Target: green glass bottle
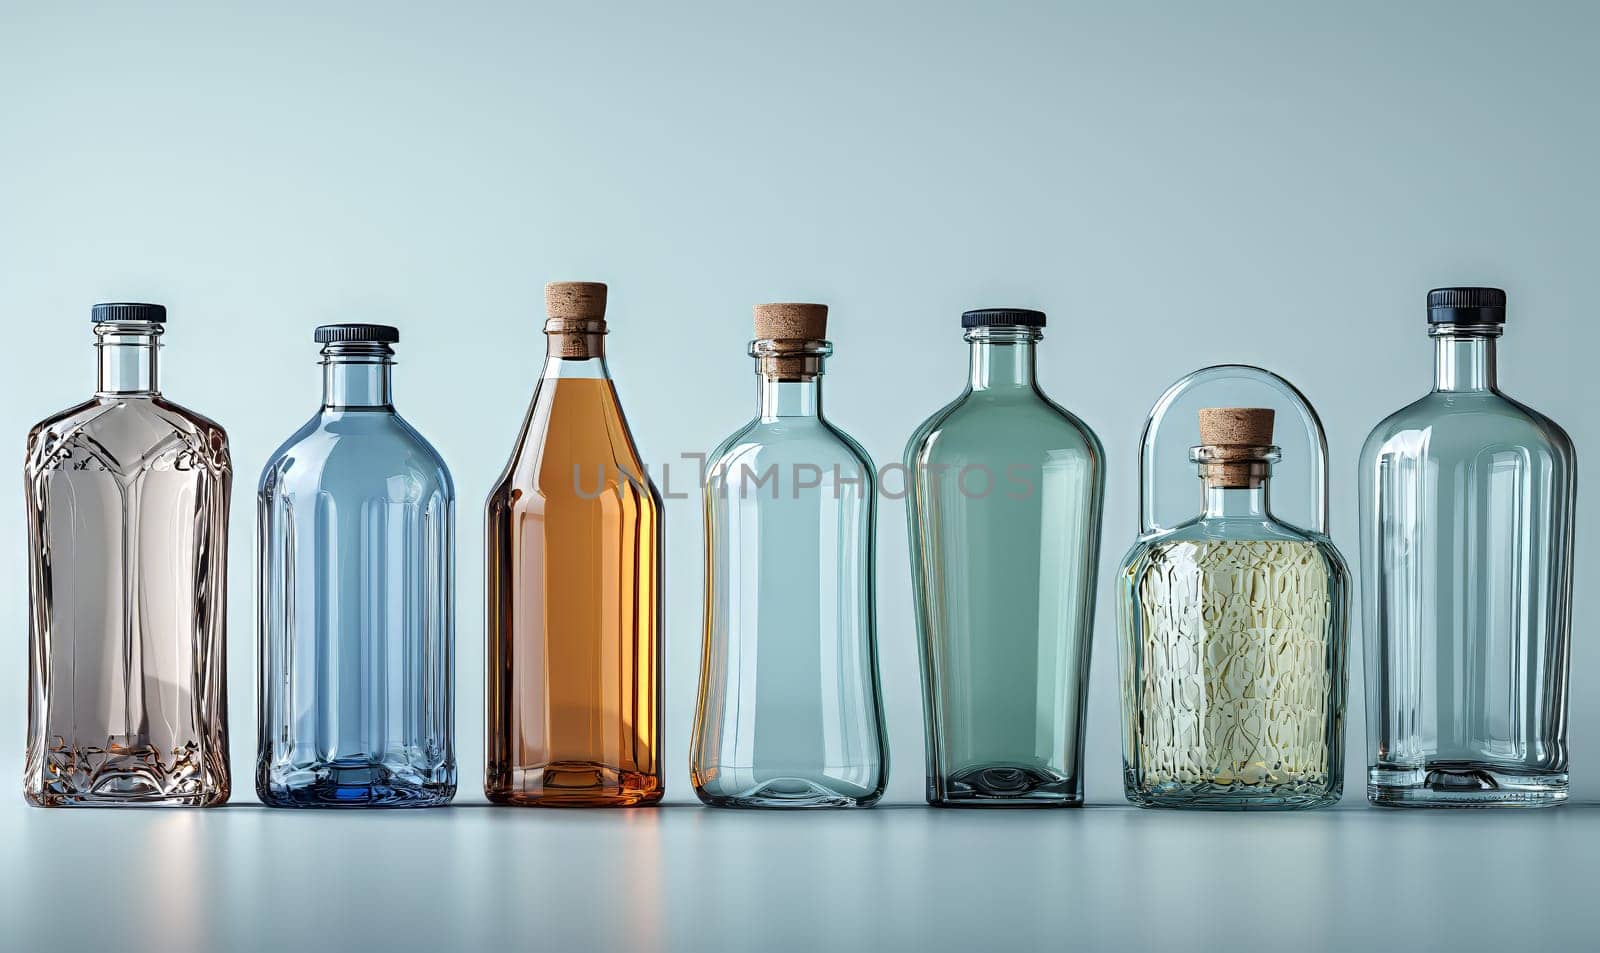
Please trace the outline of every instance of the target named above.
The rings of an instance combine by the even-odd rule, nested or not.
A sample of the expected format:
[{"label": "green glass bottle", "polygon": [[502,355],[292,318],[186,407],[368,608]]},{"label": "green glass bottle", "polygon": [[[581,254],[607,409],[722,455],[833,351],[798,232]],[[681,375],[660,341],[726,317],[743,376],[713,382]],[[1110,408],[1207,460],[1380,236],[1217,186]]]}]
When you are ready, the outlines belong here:
[{"label": "green glass bottle", "polygon": [[1022,309],[992,309],[964,313],[961,322],[971,349],[970,379],[964,394],[926,421],[910,439],[905,454],[909,488],[908,515],[914,584],[917,598],[927,743],[927,801],[936,806],[1018,805],[1067,806],[1081,804],[1083,730],[1104,484],[1104,450],[1088,426],[1042,394],[1035,379],[1035,353],[1046,315]]}]

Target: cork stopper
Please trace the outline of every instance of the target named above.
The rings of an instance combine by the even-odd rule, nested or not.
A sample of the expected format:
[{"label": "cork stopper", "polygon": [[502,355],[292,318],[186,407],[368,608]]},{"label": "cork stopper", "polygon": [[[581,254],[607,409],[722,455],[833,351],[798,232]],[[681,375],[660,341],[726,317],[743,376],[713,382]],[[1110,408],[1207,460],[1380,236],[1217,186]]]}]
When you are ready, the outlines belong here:
[{"label": "cork stopper", "polygon": [[598,282],[551,282],[544,287],[547,318],[544,330],[548,337],[549,353],[563,358],[586,359],[600,356],[603,352],[603,337],[606,333],[605,315],[608,286]]},{"label": "cork stopper", "polygon": [[1199,411],[1199,423],[1202,443],[1209,446],[1267,447],[1272,445],[1273,429],[1275,412],[1268,408],[1204,408]]},{"label": "cork stopper", "polygon": [[757,341],[758,373],[783,380],[800,381],[811,380],[821,373],[822,358],[828,352],[825,345],[828,309],[826,305],[810,303],[767,303],[754,306],[754,335]]},{"label": "cork stopper", "polygon": [[1202,446],[1195,457],[1201,464],[1201,476],[1209,485],[1225,488],[1250,488],[1258,486],[1265,481],[1272,456],[1274,412],[1271,408],[1205,408],[1198,411]]},{"label": "cork stopper", "polygon": [[755,305],[754,310],[754,337],[759,340],[793,340],[816,341],[826,340],[827,305],[808,303],[769,303]]}]

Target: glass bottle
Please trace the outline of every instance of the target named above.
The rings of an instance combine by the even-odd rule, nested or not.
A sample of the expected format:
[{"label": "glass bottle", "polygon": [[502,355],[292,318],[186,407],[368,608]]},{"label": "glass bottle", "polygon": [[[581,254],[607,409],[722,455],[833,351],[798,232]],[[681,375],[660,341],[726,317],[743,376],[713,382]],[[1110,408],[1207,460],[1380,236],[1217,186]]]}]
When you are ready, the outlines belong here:
[{"label": "glass bottle", "polygon": [[626,806],[656,804],[664,794],[660,766],[663,507],[628,430],[604,357],[606,285],[565,281],[547,285],[547,358],[515,450],[486,507],[488,660],[486,795],[497,804],[554,806]]},{"label": "glass bottle", "polygon": [[872,462],[861,446],[822,415],[821,380],[831,345],[826,339],[827,307],[813,304],[768,304],[755,307],[755,339],[750,346],[758,377],[758,415],[711,452],[704,494],[707,548],[704,650],[691,756],[692,784],[702,802],[719,807],[868,807],[881,797],[887,780],[888,760],[876,655],[874,589],[875,476]]},{"label": "glass bottle", "polygon": [[[1126,795],[1138,806],[1226,809],[1322,807],[1337,802],[1342,792],[1342,750],[1347,638],[1347,572],[1341,557],[1323,531],[1301,529],[1277,520],[1268,504],[1268,478],[1280,452],[1273,444],[1273,409],[1226,407],[1199,410],[1200,445],[1190,451],[1203,483],[1200,514],[1167,530],[1158,526],[1141,537],[1123,562],[1121,612]],[[1312,445],[1322,444],[1319,426]]]},{"label": "glass bottle", "polygon": [[30,655],[29,742],[25,765],[24,796],[35,806],[218,805],[230,796],[225,689],[226,548],[231,472],[226,434],[216,424],[165,399],[158,386],[157,353],[167,310],[158,304],[95,304],[92,315],[100,363],[95,397],[40,423],[29,433],[25,468],[30,548]]},{"label": "glass bottle", "polygon": [[971,356],[969,384],[963,394],[923,423],[906,445],[910,547],[917,606],[927,748],[927,801],[938,806],[1026,805],[1071,806],[1082,803],[1082,751],[1104,484],[1104,451],[1088,426],[1044,395],[1035,380],[1035,353],[1046,315],[1018,308],[967,311],[961,318]]},{"label": "glass bottle", "polygon": [[453,482],[441,457],[396,411],[390,394],[396,328],[380,325],[346,324],[319,327],[313,338],[322,346],[323,392],[321,409],[280,448],[264,468],[259,489],[259,613],[260,639],[259,737],[256,788],[262,803],[280,807],[427,807],[448,803],[456,790],[453,745]]},{"label": "glass bottle", "polygon": [[1505,292],[1489,288],[1445,288],[1428,294],[1429,332],[1435,343],[1434,390],[1380,423],[1365,442],[1360,464],[1361,540],[1369,738],[1369,800],[1387,806],[1544,806],[1564,802],[1568,788],[1567,709],[1575,474],[1574,445],[1554,421],[1504,395],[1497,387],[1495,346],[1505,320]]}]

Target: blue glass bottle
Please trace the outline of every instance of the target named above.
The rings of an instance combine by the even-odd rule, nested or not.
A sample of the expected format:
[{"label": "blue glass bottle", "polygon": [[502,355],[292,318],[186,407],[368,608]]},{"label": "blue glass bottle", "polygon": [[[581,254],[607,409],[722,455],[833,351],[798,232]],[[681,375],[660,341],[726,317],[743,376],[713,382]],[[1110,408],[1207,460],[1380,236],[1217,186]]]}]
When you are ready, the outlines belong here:
[{"label": "blue glass bottle", "polygon": [[260,706],[257,793],[264,804],[285,807],[426,807],[449,803],[457,786],[453,750],[453,485],[440,455],[392,408],[390,387],[396,329],[377,325],[335,325],[318,328],[314,339],[323,346],[324,390],[321,410],[277,451],[263,471],[259,493]]},{"label": "blue glass bottle", "polygon": [[705,640],[691,757],[691,779],[698,797],[710,806],[768,808],[869,807],[881,797],[887,781],[888,755],[880,697],[875,635],[874,570],[875,482],[871,460],[862,447],[821,415],[821,376],[831,346],[825,338],[826,306],[810,304],[757,305],[752,356],[757,359],[759,414],[720,445],[710,456],[704,495],[707,543]]}]

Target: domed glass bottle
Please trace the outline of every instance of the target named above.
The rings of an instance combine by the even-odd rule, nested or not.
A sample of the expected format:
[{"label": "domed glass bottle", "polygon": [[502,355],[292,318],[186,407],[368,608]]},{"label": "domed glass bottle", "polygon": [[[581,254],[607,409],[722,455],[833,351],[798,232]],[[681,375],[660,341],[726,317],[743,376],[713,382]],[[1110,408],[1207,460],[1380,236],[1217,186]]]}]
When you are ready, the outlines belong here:
[{"label": "domed glass bottle", "polygon": [[1035,379],[1036,348],[1043,335],[1044,313],[1020,309],[988,309],[962,315],[971,360],[968,384],[961,396],[928,419],[911,437],[904,452],[909,492],[907,511],[919,633],[927,746],[927,801],[938,806],[1069,806],[1082,803],[1082,754],[1104,484],[1104,454],[1098,439],[1083,422],[1044,396]]},{"label": "domed glass bottle", "polygon": [[758,377],[758,414],[711,453],[704,492],[707,546],[704,649],[691,755],[691,781],[702,802],[719,807],[868,807],[881,798],[887,781],[888,754],[880,696],[875,634],[874,580],[875,478],[872,462],[860,445],[822,416],[821,386],[825,360],[832,352],[826,337],[826,306],[810,304],[757,305],[752,350]]},{"label": "domed glass bottle", "polygon": [[225,665],[227,534],[232,472],[227,437],[217,424],[166,399],[159,386],[158,353],[167,310],[158,304],[113,303],[92,309],[100,371],[94,397],[37,425],[28,436],[25,470],[30,550],[30,629],[28,738],[24,795],[34,806],[213,806],[230,796]]},{"label": "domed glass bottle", "polygon": [[1545,806],[1566,800],[1568,783],[1567,721],[1575,468],[1574,446],[1562,429],[1547,417],[1506,396],[1496,386],[1496,346],[1505,321],[1505,294],[1493,288],[1446,288],[1428,293],[1429,331],[1436,347],[1433,391],[1381,422],[1365,442],[1360,465],[1363,630],[1366,647],[1370,801],[1385,806]]},{"label": "domed glass bottle", "polygon": [[449,803],[457,786],[453,749],[454,491],[450,473],[433,447],[394,411],[391,383],[396,328],[381,325],[350,324],[319,327],[314,339],[322,345],[323,406],[268,460],[258,493],[260,670],[257,794],[265,805],[282,807],[427,807]]},{"label": "domed glass bottle", "polygon": [[[1343,560],[1324,532],[1326,466],[1321,428],[1308,404],[1286,381],[1258,369],[1227,365],[1198,372],[1168,390],[1150,417],[1143,448],[1143,534],[1123,562],[1120,612],[1126,795],[1139,806],[1225,809],[1318,807],[1336,803],[1342,792],[1342,748],[1346,679],[1348,575]],[[1281,450],[1273,444],[1274,418],[1281,415],[1304,424],[1297,451],[1314,455],[1316,523],[1306,530],[1278,519],[1269,506],[1268,487]],[[1200,471],[1201,512],[1175,524],[1163,522],[1155,473],[1172,465],[1170,433],[1163,439],[1162,426],[1184,419],[1188,435],[1197,417],[1201,439],[1189,455]],[[1209,398],[1245,395],[1263,398],[1256,407],[1209,406]]]}]

